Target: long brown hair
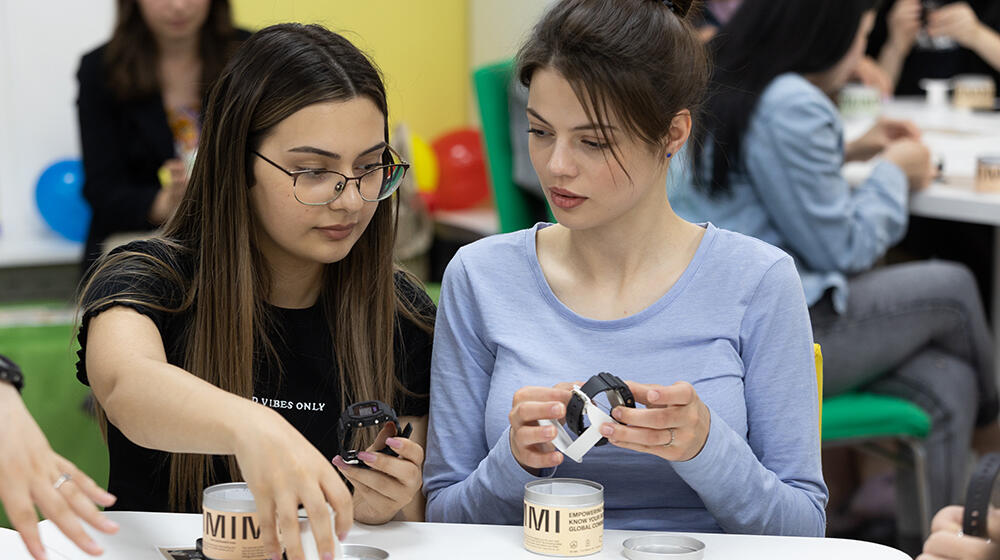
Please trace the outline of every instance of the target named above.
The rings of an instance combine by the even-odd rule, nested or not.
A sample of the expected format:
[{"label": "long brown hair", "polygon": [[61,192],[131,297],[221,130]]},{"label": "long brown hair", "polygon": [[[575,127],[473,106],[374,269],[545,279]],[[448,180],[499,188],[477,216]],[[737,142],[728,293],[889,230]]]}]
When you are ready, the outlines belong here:
[{"label": "long brown hair", "polygon": [[[275,357],[268,331],[270,321],[265,300],[271,282],[256,239],[258,227],[250,202],[250,186],[255,184],[251,154],[276,125],[302,108],[316,103],[366,97],[386,116],[385,137],[388,142],[386,95],[381,77],[372,60],[344,38],[317,25],[283,24],[264,28],[245,42],[233,57],[211,91],[193,172],[183,200],[159,241],[168,249],[185,253],[194,264],[192,277],[180,279],[167,263],[127,250],[98,262],[83,293],[82,302],[97,277],[112,273],[124,262],[143,262],[138,274],[182,283],[184,296],[170,312],[190,310],[192,319],[186,331],[185,370],[227,391],[248,398],[252,396],[255,355]],[[396,233],[396,210],[392,204],[380,204],[366,230],[344,260],[326,265],[320,297],[336,351],[332,357],[338,367],[342,404],[375,398],[396,406],[405,390],[395,375],[394,331],[401,316],[430,332],[433,319],[420,313],[394,280],[393,250]],[[210,455],[170,454],[170,508],[185,511],[200,505],[200,491],[213,477]],[[133,293],[112,295],[113,301],[149,300],[151,294]],[[233,479],[241,479],[234,457],[228,457],[228,470]],[[100,298],[83,309],[84,313],[108,304]]]},{"label": "long brown hair", "polygon": [[[118,0],[117,19],[112,36],[105,49],[104,60],[109,87],[120,100],[129,100],[156,94],[161,88],[158,76],[158,47],[152,32],[144,20],[137,0]],[[236,32],[232,22],[229,0],[212,0],[208,15],[199,33],[199,56],[202,66],[200,99],[219,75],[226,61],[235,49]]]},{"label": "long brown hair", "polygon": [[[544,68],[555,69],[568,81],[590,120],[597,125],[603,136],[614,140],[614,132],[609,125],[609,115],[617,116],[627,134],[655,148],[665,144],[674,117],[686,108],[696,115],[706,89],[709,73],[707,54],[688,19],[693,0],[564,0],[554,5],[535,26],[529,38],[517,54],[517,77],[528,87],[535,71]],[[621,159],[612,141],[611,153],[621,166]]]}]

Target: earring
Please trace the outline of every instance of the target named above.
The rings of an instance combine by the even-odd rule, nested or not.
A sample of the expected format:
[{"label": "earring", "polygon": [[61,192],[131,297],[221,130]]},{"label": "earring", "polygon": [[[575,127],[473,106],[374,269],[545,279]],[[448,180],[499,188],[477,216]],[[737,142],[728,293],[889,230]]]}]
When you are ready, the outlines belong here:
[{"label": "earring", "polygon": [[666,155],[666,156],[669,160],[671,158],[673,154],[670,152],[669,151]]}]

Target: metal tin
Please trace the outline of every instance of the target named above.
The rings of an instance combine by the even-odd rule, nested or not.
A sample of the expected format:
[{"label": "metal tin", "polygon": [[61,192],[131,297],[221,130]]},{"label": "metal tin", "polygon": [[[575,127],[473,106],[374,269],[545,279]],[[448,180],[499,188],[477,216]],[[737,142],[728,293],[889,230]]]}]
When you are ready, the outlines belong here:
[{"label": "metal tin", "polygon": [[550,556],[569,557],[583,556],[599,552],[603,544],[603,521],[604,509],[603,486],[591,481],[579,479],[550,479],[533,481],[526,484],[524,492],[524,547],[529,551]]},{"label": "metal tin", "polygon": [[975,184],[976,190],[982,192],[1000,192],[1000,155],[985,155],[977,158],[977,170]]},{"label": "metal tin", "polygon": [[342,546],[343,556],[338,558],[345,560],[385,560],[389,558],[389,552],[372,546],[352,544],[346,544]]},{"label": "metal tin", "polygon": [[686,536],[657,534],[626,539],[623,543],[623,555],[632,560],[699,560],[704,557],[705,545],[702,541]]},{"label": "metal tin", "polygon": [[228,483],[207,487],[203,493],[203,526],[202,549],[204,557],[209,560],[265,560],[270,557],[266,552],[261,536],[260,525],[256,515],[256,506],[253,495],[245,483]]}]

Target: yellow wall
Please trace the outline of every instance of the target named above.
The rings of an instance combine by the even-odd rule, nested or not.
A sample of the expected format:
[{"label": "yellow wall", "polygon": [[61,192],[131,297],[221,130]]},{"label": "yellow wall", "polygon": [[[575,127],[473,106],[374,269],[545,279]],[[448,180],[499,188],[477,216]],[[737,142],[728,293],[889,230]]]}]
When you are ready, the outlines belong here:
[{"label": "yellow wall", "polygon": [[231,0],[237,25],[253,30],[275,23],[293,21],[308,23],[321,23],[342,34],[373,58],[384,74],[388,93],[391,123],[406,122],[412,131],[430,141],[444,132],[468,124],[468,106],[471,88],[468,58],[468,0]]}]

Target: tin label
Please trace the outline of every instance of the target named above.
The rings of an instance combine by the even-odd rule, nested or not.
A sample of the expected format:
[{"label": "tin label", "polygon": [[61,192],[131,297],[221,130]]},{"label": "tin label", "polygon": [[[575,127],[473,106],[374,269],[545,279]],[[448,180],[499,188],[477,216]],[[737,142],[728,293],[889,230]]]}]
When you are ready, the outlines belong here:
[{"label": "tin label", "polygon": [[269,556],[265,551],[261,536],[260,524],[255,513],[236,513],[219,511],[208,508],[203,508],[203,555],[211,560],[267,560]]},{"label": "tin label", "polygon": [[978,163],[976,182],[976,190],[983,192],[1000,192],[1000,157],[994,158],[979,158]]},{"label": "tin label", "polygon": [[524,545],[527,550],[540,554],[571,557],[588,555],[602,550],[604,509],[603,502],[597,505],[577,508],[550,507],[524,502]]}]

